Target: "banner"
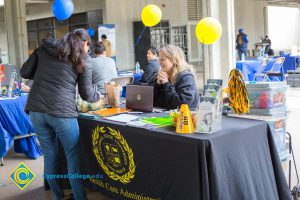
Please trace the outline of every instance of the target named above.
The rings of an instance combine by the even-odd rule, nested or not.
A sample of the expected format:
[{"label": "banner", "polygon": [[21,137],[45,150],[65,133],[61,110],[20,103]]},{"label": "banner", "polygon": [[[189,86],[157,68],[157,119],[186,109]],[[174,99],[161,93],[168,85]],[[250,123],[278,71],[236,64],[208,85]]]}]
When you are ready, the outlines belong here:
[{"label": "banner", "polygon": [[102,35],[106,35],[107,36],[107,40],[111,43],[111,55],[107,55],[110,57],[115,57],[116,55],[116,47],[115,30],[115,24],[100,24],[102,25],[98,25],[98,35],[99,41],[101,41],[101,37]]}]

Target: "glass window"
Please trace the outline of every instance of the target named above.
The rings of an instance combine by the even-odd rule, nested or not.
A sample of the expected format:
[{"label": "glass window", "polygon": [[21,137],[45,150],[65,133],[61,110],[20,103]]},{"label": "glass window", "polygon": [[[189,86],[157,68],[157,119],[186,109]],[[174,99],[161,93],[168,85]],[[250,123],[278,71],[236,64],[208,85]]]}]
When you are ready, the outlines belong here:
[{"label": "glass window", "polygon": [[83,29],[87,29],[87,24],[80,24],[78,25],[70,25],[70,31],[72,31],[76,29],[83,28]]},{"label": "glass window", "polygon": [[43,19],[37,20],[37,28],[48,28],[53,27],[53,18],[45,18],[47,19]]},{"label": "glass window", "polygon": [[69,26],[58,26],[60,27],[56,27],[55,32],[55,38],[60,39],[67,33],[69,32]]},{"label": "glass window", "polygon": [[27,21],[28,40],[29,52],[30,55],[36,48],[42,44],[44,39],[53,38],[61,39],[65,34],[76,29],[81,28],[87,29],[92,27],[95,31],[95,34],[93,38],[96,41],[98,36],[97,30],[98,28],[98,24],[102,24],[103,22],[102,10],[98,10],[94,11],[89,11],[89,12],[73,14],[68,20],[60,21],[53,17],[51,18],[47,18],[29,21]]},{"label": "glass window", "polygon": [[87,13],[87,18],[89,26],[90,27],[98,26],[98,24],[102,24],[103,22],[102,10],[97,10],[95,11],[91,11]]},{"label": "glass window", "polygon": [[93,37],[91,38],[95,41],[98,41],[99,40],[98,35],[98,26],[99,24],[103,24],[103,21],[102,10],[97,10],[95,11],[91,11],[87,13],[88,23],[88,28],[93,28],[95,31],[95,33]]},{"label": "glass window", "polygon": [[37,34],[37,32],[35,31],[29,31],[28,34],[28,52],[30,56],[34,50],[38,47]]},{"label": "glass window", "polygon": [[70,18],[69,20],[70,24],[75,24],[73,25],[78,24],[86,24],[87,19],[86,17],[86,13],[79,13],[77,14],[73,14]]},{"label": "glass window", "polygon": [[58,26],[68,26],[69,24],[69,20],[68,19],[63,21],[60,21],[55,18],[55,24],[56,28]]},{"label": "glass window", "polygon": [[27,28],[28,32],[30,30],[35,30],[36,28],[36,21],[35,20],[33,21],[27,21]]},{"label": "glass window", "polygon": [[184,51],[186,58],[187,59],[188,59],[188,55],[187,40],[187,31],[186,26],[175,26],[171,28],[171,44],[178,46]]},{"label": "glass window", "polygon": [[151,46],[155,46],[158,50],[159,49],[166,44],[169,44],[170,42],[170,30],[169,23],[167,22],[162,22],[157,25],[153,27],[152,26],[150,30]]},{"label": "glass window", "polygon": [[44,43],[42,42],[46,39],[50,38],[54,38],[53,30],[51,29],[44,29],[42,30],[38,30],[37,34],[38,36],[38,44],[40,45]]}]

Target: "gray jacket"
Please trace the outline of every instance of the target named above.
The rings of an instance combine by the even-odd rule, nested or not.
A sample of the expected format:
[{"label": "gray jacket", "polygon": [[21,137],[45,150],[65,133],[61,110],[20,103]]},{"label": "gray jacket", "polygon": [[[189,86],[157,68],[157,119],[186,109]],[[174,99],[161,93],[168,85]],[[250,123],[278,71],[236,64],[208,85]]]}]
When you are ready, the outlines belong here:
[{"label": "gray jacket", "polygon": [[113,78],[117,77],[118,76],[117,72],[116,65],[115,61],[111,58],[107,57],[98,57],[94,58],[91,58],[88,60],[89,66],[92,70],[92,82],[97,85],[98,89],[98,90],[100,93],[104,93],[104,83],[105,81],[109,81]]},{"label": "gray jacket", "polygon": [[58,117],[74,118],[78,116],[76,104],[76,84],[78,83],[79,92],[82,98],[83,99],[89,102],[96,102],[100,97],[99,93],[92,87],[91,71],[87,66],[83,73],[79,74],[74,71],[71,63],[66,63],[58,59],[57,50],[58,41],[52,40],[48,40],[40,47],[33,52],[33,53],[23,65],[20,71],[21,76],[26,79],[33,79],[34,81],[29,94],[26,107],[26,112],[31,111],[45,113]]}]

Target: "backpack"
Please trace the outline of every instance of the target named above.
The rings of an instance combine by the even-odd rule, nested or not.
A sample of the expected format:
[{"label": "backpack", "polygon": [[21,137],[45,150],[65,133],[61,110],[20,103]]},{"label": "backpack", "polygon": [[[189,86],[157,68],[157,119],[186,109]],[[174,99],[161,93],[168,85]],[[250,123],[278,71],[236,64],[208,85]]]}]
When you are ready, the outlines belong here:
[{"label": "backpack", "polygon": [[243,36],[242,34],[238,34],[236,38],[236,43],[237,47],[239,47],[243,46],[244,43]]},{"label": "backpack", "polygon": [[269,49],[267,53],[269,55],[274,55],[274,50],[273,49]]}]

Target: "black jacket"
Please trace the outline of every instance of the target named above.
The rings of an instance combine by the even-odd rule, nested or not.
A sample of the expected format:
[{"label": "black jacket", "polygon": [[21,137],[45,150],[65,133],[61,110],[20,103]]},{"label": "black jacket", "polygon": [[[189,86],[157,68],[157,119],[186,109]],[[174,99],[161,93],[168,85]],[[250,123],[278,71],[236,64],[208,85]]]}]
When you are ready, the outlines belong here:
[{"label": "black jacket", "polygon": [[178,108],[183,104],[188,104],[188,105],[191,110],[195,110],[197,107],[199,100],[199,95],[196,87],[195,80],[193,74],[189,71],[182,71],[177,77],[175,85],[174,85],[169,82],[166,83],[162,85],[157,85],[159,84],[155,83],[154,88],[154,105],[156,106],[163,107],[169,109],[174,109]]},{"label": "black jacket", "polygon": [[160,67],[159,63],[157,59],[152,59],[154,60],[150,60],[149,63],[145,66],[144,66],[143,70],[144,72],[141,79],[139,83],[141,85],[148,85],[153,86],[155,82],[156,77]]},{"label": "black jacket", "polygon": [[58,59],[57,50],[58,41],[52,40],[47,40],[41,47],[37,48],[23,65],[20,71],[21,76],[26,79],[33,79],[34,81],[29,94],[26,107],[26,112],[31,111],[45,113],[58,117],[65,117],[72,118],[78,116],[76,104],[76,84],[78,83],[79,92],[82,98],[83,99],[90,102],[94,102],[99,99],[99,95],[93,87],[92,84],[92,74],[88,67],[86,67],[83,73],[79,74],[74,71],[71,63],[66,63]]}]

